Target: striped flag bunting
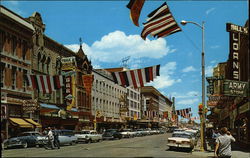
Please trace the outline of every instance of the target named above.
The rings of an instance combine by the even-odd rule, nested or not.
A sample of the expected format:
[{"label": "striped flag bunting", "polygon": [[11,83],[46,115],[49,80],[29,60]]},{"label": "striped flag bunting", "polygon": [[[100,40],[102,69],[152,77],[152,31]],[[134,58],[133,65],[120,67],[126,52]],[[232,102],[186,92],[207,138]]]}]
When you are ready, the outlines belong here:
[{"label": "striped flag bunting", "polygon": [[166,2],[164,2],[161,6],[149,14],[148,17],[147,22],[143,23],[144,27],[141,33],[141,37],[145,40],[147,36],[147,35],[151,34],[153,36],[158,38],[160,37],[164,37],[180,31],[181,31],[181,28],[180,28],[172,15]]},{"label": "striped flag bunting", "polygon": [[131,70],[119,72],[112,72],[111,74],[113,77],[115,83],[122,86],[127,87],[132,86],[135,88],[143,87],[146,83],[150,83],[148,82],[155,80],[153,79],[160,75],[159,71],[160,69],[160,65],[156,65],[154,66],[148,67],[140,69]]},{"label": "striped flag bunting", "polygon": [[190,119],[190,118],[192,115],[193,114],[189,112],[191,112],[191,108],[188,108],[184,109],[176,110],[176,114],[181,116],[181,117]]},{"label": "striped flag bunting", "polygon": [[138,22],[141,11],[144,4],[145,0],[130,0],[127,6],[128,9],[130,9],[130,17],[133,22],[136,26],[139,26],[139,23]]},{"label": "striped flag bunting", "polygon": [[27,81],[28,86],[30,86],[35,90],[36,88],[39,92],[46,93],[52,93],[54,91],[60,89],[63,85],[64,87],[63,76],[61,75],[57,75],[53,76],[47,75],[27,75]]}]

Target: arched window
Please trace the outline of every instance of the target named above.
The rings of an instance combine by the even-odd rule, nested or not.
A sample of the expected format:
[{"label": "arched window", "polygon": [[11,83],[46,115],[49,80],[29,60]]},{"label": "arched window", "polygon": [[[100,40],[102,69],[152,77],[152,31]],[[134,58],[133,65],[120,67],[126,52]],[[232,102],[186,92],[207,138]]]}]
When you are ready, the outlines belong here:
[{"label": "arched window", "polygon": [[47,73],[50,74],[50,68],[51,58],[49,56],[47,59]]},{"label": "arched window", "polygon": [[46,68],[46,56],[44,54],[41,60],[42,66],[42,72],[45,72]]},{"label": "arched window", "polygon": [[41,62],[40,64],[41,58],[41,53],[39,51],[37,59],[37,66],[38,72],[40,69]]}]

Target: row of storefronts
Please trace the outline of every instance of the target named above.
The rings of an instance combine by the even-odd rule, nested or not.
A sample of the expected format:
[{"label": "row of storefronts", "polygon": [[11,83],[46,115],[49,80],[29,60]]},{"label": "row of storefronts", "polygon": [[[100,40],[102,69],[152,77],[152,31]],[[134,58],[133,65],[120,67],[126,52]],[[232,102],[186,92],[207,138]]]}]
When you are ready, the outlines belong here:
[{"label": "row of storefronts", "polygon": [[[18,135],[21,132],[31,130],[43,131],[46,127],[54,127],[74,130],[91,129],[95,129],[100,131],[106,128],[137,128],[160,127],[160,123],[165,124],[170,121],[172,108],[172,101],[167,98],[154,89],[152,90],[157,94],[142,96],[139,89],[126,88],[116,85],[110,77],[94,72],[91,63],[83,51],[81,40],[78,52],[74,52],[66,47],[50,38],[44,34],[45,28],[41,15],[37,12],[33,13],[30,17],[24,18],[1,5],[0,21],[1,81],[1,133],[7,138]],[[63,75],[65,80],[61,80]]]},{"label": "row of storefronts", "polygon": [[208,89],[210,90],[208,93],[208,100],[207,104],[211,109],[211,113],[208,117],[208,120],[214,124],[214,128],[224,127],[222,126],[228,127],[233,134],[236,138],[238,143],[246,147],[246,146],[250,144],[250,93],[249,88],[250,74],[249,45],[248,36],[249,23],[247,19],[245,26],[239,26],[231,23],[227,23],[227,30],[229,33],[229,46],[230,50],[229,55],[227,62],[219,63],[214,69],[213,76],[206,79],[209,83]]}]

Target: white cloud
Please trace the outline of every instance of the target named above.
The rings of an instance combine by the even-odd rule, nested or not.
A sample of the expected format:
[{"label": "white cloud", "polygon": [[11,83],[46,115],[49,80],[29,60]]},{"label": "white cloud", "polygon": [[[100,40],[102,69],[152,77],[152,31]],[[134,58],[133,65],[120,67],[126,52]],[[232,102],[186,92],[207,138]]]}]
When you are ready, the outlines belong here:
[{"label": "white cloud", "polygon": [[154,81],[154,82],[147,84],[150,85],[151,85],[158,89],[162,89],[173,85],[176,83],[178,83],[182,81],[181,79],[173,79],[171,75],[173,75],[175,70],[176,70],[176,62],[170,62],[168,63],[163,66],[161,66],[160,71],[160,76],[157,77]]},{"label": "white cloud", "polygon": [[[148,39],[144,40],[138,35],[126,35],[124,32],[120,31],[114,31],[102,37],[100,41],[96,41],[90,46],[86,45],[88,44],[83,44],[83,49],[86,54],[90,57],[93,62],[97,62],[116,63],[121,61],[121,59],[127,56],[131,56],[131,60],[134,59],[145,58],[158,59],[163,57],[170,53],[172,53],[176,51],[176,49],[170,49],[170,47],[166,45],[168,44],[164,38],[160,38],[155,40],[150,40]],[[69,45],[65,45],[65,46],[74,51],[76,51],[80,48],[78,44],[71,44]]]},{"label": "white cloud", "polygon": [[176,96],[174,97],[178,99],[185,98],[195,98],[199,96],[199,92],[197,91],[190,91],[184,94],[179,94],[176,92],[174,92],[170,95],[174,96]]},{"label": "white cloud", "polygon": [[193,66],[189,66],[185,68],[181,71],[183,72],[187,72],[196,71],[196,70]]},{"label": "white cloud", "polygon": [[199,101],[199,99],[197,98],[193,98],[195,99],[186,99],[178,101],[177,104],[187,105],[187,104],[191,105],[189,104],[193,104]]},{"label": "white cloud", "polygon": [[214,66],[210,65],[211,66],[207,66],[205,69],[205,76],[212,76],[213,74],[213,70]]},{"label": "white cloud", "polygon": [[215,8],[211,8],[207,10],[206,11],[207,16],[209,14],[215,10]]}]

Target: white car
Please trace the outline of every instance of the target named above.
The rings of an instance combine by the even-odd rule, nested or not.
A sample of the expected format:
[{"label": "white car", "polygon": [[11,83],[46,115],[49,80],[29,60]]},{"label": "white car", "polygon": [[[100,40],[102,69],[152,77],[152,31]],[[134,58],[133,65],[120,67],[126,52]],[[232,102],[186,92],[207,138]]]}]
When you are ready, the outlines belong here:
[{"label": "white car", "polygon": [[167,145],[168,145],[170,150],[176,148],[183,148],[192,150],[194,148],[195,144],[195,139],[193,138],[191,133],[188,133],[184,131],[185,132],[174,132],[172,135],[172,137],[168,138],[168,142]]},{"label": "white car", "polygon": [[83,142],[87,143],[94,142],[98,142],[102,140],[102,135],[97,133],[95,130],[81,130],[83,131],[75,132],[75,136],[77,137],[78,142]]}]

